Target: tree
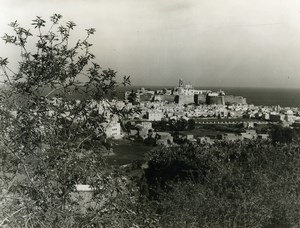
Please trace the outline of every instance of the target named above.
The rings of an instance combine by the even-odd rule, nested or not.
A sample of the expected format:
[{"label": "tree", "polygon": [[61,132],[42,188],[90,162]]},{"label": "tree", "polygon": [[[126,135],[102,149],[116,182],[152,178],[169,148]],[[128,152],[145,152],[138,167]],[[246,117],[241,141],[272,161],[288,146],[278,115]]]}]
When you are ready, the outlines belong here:
[{"label": "tree", "polygon": [[128,101],[132,103],[133,104],[137,104],[137,94],[132,90],[130,94],[128,96]]},{"label": "tree", "polygon": [[272,130],[271,133],[271,138],[273,143],[291,143],[296,136],[297,135],[295,130],[289,128],[276,125]]},{"label": "tree", "polygon": [[177,120],[175,126],[176,130],[179,131],[183,131],[187,129],[188,125],[188,121],[186,119],[182,118],[181,118]]},{"label": "tree", "polygon": [[188,122],[188,129],[190,130],[195,129],[195,120],[193,119],[189,119]]},{"label": "tree", "polygon": [[[21,52],[21,59],[17,70],[10,69],[7,58],[0,58],[0,65],[5,77],[5,87],[1,92],[0,102],[1,114],[1,147],[0,151],[1,171],[0,187],[2,191],[0,202],[1,207],[0,226],[5,224],[11,227],[91,227],[101,225],[116,227],[124,227],[130,220],[131,211],[124,208],[132,203],[127,196],[131,194],[127,187],[132,183],[125,181],[121,173],[108,167],[105,161],[106,148],[101,144],[105,138],[105,130],[102,124],[106,119],[104,113],[108,111],[119,116],[127,115],[131,110],[125,109],[119,110],[106,98],[121,84],[126,85],[130,83],[128,76],[124,76],[123,81],[119,84],[116,79],[116,71],[110,69],[104,70],[94,61],[95,57],[90,51],[91,45],[88,40],[95,32],[94,28],[87,29],[85,39],[72,43],[70,37],[76,24],[70,21],[65,24],[60,24],[61,15],[54,14],[49,25],[41,17],[37,17],[32,24],[34,28],[33,32],[20,26],[17,21],[10,24],[15,35],[4,34],[3,40],[7,43],[12,44],[19,48]],[[77,195],[76,184],[87,184],[93,188],[93,195],[89,209],[84,214],[80,213],[82,200],[74,200],[74,194]],[[79,93],[87,98],[81,101],[75,101],[69,98]],[[37,50],[31,50],[27,42],[35,42]],[[111,217],[118,217],[118,213],[122,214],[119,221]],[[98,112],[100,106],[103,112]]]}]

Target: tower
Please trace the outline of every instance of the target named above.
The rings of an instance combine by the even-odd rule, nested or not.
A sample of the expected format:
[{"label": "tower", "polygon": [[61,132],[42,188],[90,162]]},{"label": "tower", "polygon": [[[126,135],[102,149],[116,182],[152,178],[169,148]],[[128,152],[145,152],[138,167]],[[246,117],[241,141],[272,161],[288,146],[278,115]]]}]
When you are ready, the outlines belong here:
[{"label": "tower", "polygon": [[179,87],[183,87],[183,80],[181,79],[179,79]]}]

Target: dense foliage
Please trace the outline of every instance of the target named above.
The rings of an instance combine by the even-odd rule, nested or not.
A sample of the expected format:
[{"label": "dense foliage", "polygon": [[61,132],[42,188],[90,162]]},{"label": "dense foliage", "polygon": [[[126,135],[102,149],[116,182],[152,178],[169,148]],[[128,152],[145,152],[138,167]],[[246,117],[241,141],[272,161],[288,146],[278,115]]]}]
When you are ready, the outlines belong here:
[{"label": "dense foliage", "polygon": [[160,217],[160,227],[300,227],[300,214],[300,149],[299,145],[274,144],[264,141],[253,141],[248,143],[242,142],[228,143],[222,142],[212,146],[204,146],[187,145],[175,148],[164,148],[149,155],[148,169],[145,173],[145,183],[144,190],[152,201],[158,202],[152,207]]},{"label": "dense foliage", "polygon": [[180,118],[176,120],[175,119],[163,120],[156,122],[153,123],[153,128],[159,131],[180,131],[191,130],[195,128],[195,120],[191,119],[185,120],[187,119],[181,118]]},{"label": "dense foliage", "polygon": [[295,130],[297,129],[292,129],[287,127],[277,126],[278,125],[274,126],[273,127],[271,131],[271,138],[273,143],[286,143],[288,144],[298,139],[299,139],[299,131]]}]

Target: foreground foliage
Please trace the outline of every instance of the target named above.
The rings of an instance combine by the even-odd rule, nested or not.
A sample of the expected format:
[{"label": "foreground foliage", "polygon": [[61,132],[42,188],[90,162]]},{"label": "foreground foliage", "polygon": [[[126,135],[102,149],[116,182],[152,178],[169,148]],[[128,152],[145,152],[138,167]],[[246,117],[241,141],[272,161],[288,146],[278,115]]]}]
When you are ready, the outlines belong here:
[{"label": "foreground foliage", "polygon": [[152,153],[149,158],[149,168],[145,174],[147,184],[145,190],[152,201],[159,202],[152,207],[160,216],[160,226],[165,227],[300,227],[300,145],[275,144],[265,141],[250,142],[220,143],[212,146],[200,147],[192,145],[175,148],[165,148]]},{"label": "foreground foliage", "polygon": [[[0,200],[0,226],[17,227],[92,227],[104,225],[114,227],[123,226],[134,223],[129,219],[133,212],[127,209],[127,205],[135,205],[131,198],[135,191],[131,184],[120,171],[110,169],[105,162],[105,158],[107,151],[102,145],[105,139],[104,128],[102,124],[105,119],[103,112],[99,112],[98,102],[105,102],[106,106],[100,106],[119,116],[128,115],[128,110],[121,110],[111,105],[106,98],[111,95],[119,84],[116,79],[116,72],[110,69],[104,70],[94,61],[95,57],[90,51],[91,45],[88,39],[94,34],[95,28],[87,29],[85,38],[74,43],[70,37],[76,24],[70,21],[65,24],[60,24],[61,15],[56,14],[51,17],[50,25],[39,16],[32,22],[33,32],[20,26],[17,21],[10,24],[14,34],[10,35],[6,34],[3,38],[5,42],[16,46],[21,52],[18,70],[10,69],[7,58],[1,58],[0,63],[5,79],[0,99],[1,116],[0,129],[1,133],[0,150],[1,173],[0,186],[1,191]],[[78,195],[76,184],[84,184],[89,185],[95,190],[93,195]],[[79,102],[70,99],[76,93],[85,94],[86,100]],[[129,84],[129,77],[125,76],[122,84]],[[31,50],[29,43],[35,43],[35,49]],[[82,205],[86,202],[88,206]]]}]

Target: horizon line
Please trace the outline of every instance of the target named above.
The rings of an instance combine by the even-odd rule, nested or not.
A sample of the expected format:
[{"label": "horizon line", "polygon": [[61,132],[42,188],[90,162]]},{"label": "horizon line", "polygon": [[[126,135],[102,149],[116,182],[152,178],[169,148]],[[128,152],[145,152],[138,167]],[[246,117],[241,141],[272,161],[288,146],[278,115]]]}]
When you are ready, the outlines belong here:
[{"label": "horizon line", "polygon": [[[196,86],[198,85],[194,86],[193,84],[194,89],[195,87],[206,88],[204,87],[213,88],[251,88],[256,89],[254,88],[261,89],[300,89],[300,87],[276,87],[268,86],[270,87],[264,86]],[[166,88],[171,87],[175,87],[179,85],[145,85],[147,84],[142,85],[132,84],[133,85],[124,86],[127,87],[131,86],[138,87],[145,87],[162,87]]]}]

